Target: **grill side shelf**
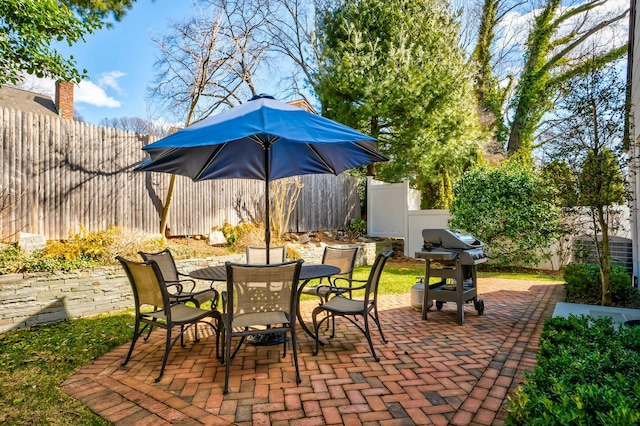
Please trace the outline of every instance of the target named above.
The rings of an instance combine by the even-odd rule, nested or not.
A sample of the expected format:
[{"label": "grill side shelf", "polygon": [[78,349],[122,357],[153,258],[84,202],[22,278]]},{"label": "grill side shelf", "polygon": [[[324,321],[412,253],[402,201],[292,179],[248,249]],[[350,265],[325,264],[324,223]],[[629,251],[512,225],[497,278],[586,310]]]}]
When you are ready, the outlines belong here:
[{"label": "grill side shelf", "polygon": [[447,261],[455,260],[458,257],[459,253],[454,251],[434,250],[429,251],[420,251],[415,253],[415,257],[418,258]]}]

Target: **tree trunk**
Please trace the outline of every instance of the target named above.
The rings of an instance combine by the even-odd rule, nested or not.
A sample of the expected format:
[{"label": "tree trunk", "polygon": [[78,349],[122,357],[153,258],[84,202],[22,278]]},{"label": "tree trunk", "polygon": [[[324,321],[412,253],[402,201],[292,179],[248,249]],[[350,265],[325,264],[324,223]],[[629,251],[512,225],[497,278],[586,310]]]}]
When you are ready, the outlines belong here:
[{"label": "tree trunk", "polygon": [[604,209],[601,205],[596,208],[600,228],[602,233],[602,251],[599,257],[600,261],[600,272],[602,287],[602,293],[601,306],[610,306],[612,302],[610,283],[611,257],[608,232],[608,224],[605,217]]},{"label": "tree trunk", "polygon": [[[371,136],[377,140],[380,132],[378,116],[372,116],[370,122],[371,130]],[[371,176],[376,177],[376,163],[368,163],[367,166],[367,176]]]},{"label": "tree trunk", "polygon": [[521,131],[520,117],[519,117],[517,112],[510,130],[508,143],[507,148],[507,153],[511,156],[516,153],[519,152],[522,147],[520,131]]},{"label": "tree trunk", "polygon": [[169,211],[174,190],[176,175],[172,174],[170,177],[170,181],[169,186],[167,192],[166,199],[163,208],[159,231],[161,235],[165,236],[167,227]]},{"label": "tree trunk", "polygon": [[479,105],[488,111],[489,109],[486,104],[487,93],[492,80],[491,57],[491,51],[490,49],[493,44],[495,37],[494,28],[496,24],[496,19],[498,4],[498,0],[485,0],[478,32],[478,39],[473,53],[473,57],[477,63],[477,69],[475,89]]}]

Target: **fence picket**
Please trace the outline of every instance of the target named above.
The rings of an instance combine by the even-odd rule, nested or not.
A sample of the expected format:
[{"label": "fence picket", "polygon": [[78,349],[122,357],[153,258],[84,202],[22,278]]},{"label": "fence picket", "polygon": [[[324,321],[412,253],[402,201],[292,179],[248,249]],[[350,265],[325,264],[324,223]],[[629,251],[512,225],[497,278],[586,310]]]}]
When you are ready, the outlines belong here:
[{"label": "fence picket", "polygon": [[[162,208],[169,183],[169,174],[132,171],[144,157],[141,147],[156,139],[129,132],[8,109],[0,109],[0,195],[8,193],[6,205],[0,205],[0,240],[14,239],[19,231],[44,234],[48,239],[63,239],[79,231],[80,225],[91,231],[105,229],[109,224],[151,233],[158,232]],[[235,225],[243,221],[264,221],[264,183],[256,180],[225,179],[193,183],[189,178],[179,176],[168,223],[172,235],[206,235],[214,228],[228,223]],[[301,177],[303,185],[299,200],[290,220],[290,230],[300,232],[342,228],[360,213],[356,178],[346,174],[336,175],[309,175]]]}]

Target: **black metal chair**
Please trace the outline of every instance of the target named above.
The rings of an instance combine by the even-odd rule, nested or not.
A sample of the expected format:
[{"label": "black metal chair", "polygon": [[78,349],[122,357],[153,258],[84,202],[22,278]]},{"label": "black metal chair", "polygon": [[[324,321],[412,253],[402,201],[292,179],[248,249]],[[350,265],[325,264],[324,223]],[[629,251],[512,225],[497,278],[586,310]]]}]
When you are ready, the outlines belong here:
[{"label": "black metal chair", "polygon": [[[378,290],[380,279],[385,263],[393,252],[391,250],[383,254],[378,254],[372,267],[368,278],[363,286],[350,288],[353,293],[359,290],[364,290],[364,295],[363,299],[347,297],[343,294],[337,294],[315,308],[312,313],[316,346],[314,356],[318,353],[320,341],[319,338],[319,330],[322,323],[330,318],[335,319],[336,316],[345,318],[355,325],[365,336],[367,340],[372,354],[375,360],[379,361],[372,342],[370,334],[369,319],[371,318],[377,325],[384,343],[388,342],[383,335],[378,316],[377,303]],[[317,316],[323,313],[326,314],[322,320],[318,321]],[[363,317],[363,325],[360,325],[357,321],[359,317]],[[335,336],[335,324],[332,328],[331,338]]]},{"label": "black metal chair", "polygon": [[[202,309],[181,303],[172,303],[169,299],[169,294],[159,267],[155,261],[135,262],[117,256],[126,273],[133,291],[135,304],[135,324],[133,337],[129,351],[122,365],[123,366],[129,362],[138,338],[144,333],[147,327],[158,327],[166,329],[166,344],[159,376],[155,379],[156,383],[162,378],[166,365],[169,352],[179,338],[181,346],[185,347],[184,334],[190,327],[194,326],[195,342],[199,341],[196,323],[203,322],[212,327],[216,335],[216,352],[218,352],[221,316],[219,311]],[[172,338],[173,327],[180,327],[180,332],[176,337]],[[210,317],[216,324],[204,320]]]},{"label": "black metal chair", "polygon": [[[194,291],[197,283],[187,275],[179,272],[174,259],[169,249],[165,249],[157,253],[138,252],[145,261],[154,260],[159,267],[166,285],[169,290],[169,300],[173,303],[183,303],[192,302],[197,308],[206,301],[211,301],[211,309],[217,309],[219,297],[219,292],[214,288],[210,284],[210,288],[198,291]],[[175,291],[171,290],[175,287]]]},{"label": "black metal chair", "polygon": [[[247,336],[283,335],[283,357],[286,356],[287,334],[291,334],[291,342],[297,383],[301,383],[297,355],[296,326],[297,287],[302,261],[264,265],[254,265],[226,263],[227,275],[227,290],[223,294],[222,332],[223,336],[223,361],[226,365],[224,393],[228,393],[228,386],[230,371],[230,363]],[[235,349],[231,353],[232,338],[241,338]]]},{"label": "black metal chair", "polygon": [[358,247],[351,247],[345,248],[326,246],[323,253],[322,264],[337,266],[341,272],[325,279],[321,279],[316,285],[305,286],[300,293],[310,295],[317,295],[321,303],[325,303],[331,293],[336,294],[349,293],[350,298],[352,295],[352,284],[353,280],[352,276],[358,251]]}]

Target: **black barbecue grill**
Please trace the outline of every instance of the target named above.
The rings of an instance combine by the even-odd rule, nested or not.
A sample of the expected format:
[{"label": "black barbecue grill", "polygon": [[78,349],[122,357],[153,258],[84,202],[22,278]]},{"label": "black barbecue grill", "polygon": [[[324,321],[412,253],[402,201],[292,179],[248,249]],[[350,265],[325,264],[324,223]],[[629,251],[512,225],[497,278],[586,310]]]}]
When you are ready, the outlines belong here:
[{"label": "black barbecue grill", "polygon": [[[464,303],[473,301],[474,307],[480,316],[484,311],[484,302],[477,297],[477,265],[486,261],[488,257],[483,248],[484,244],[471,235],[445,228],[442,229],[424,229],[422,233],[424,244],[422,250],[415,253],[415,258],[421,258],[426,260],[422,309],[422,319],[426,321],[429,304],[434,300],[437,310],[441,310],[445,302],[457,302],[457,321],[461,326],[464,322]],[[429,283],[432,277],[441,278],[437,283]]]}]

